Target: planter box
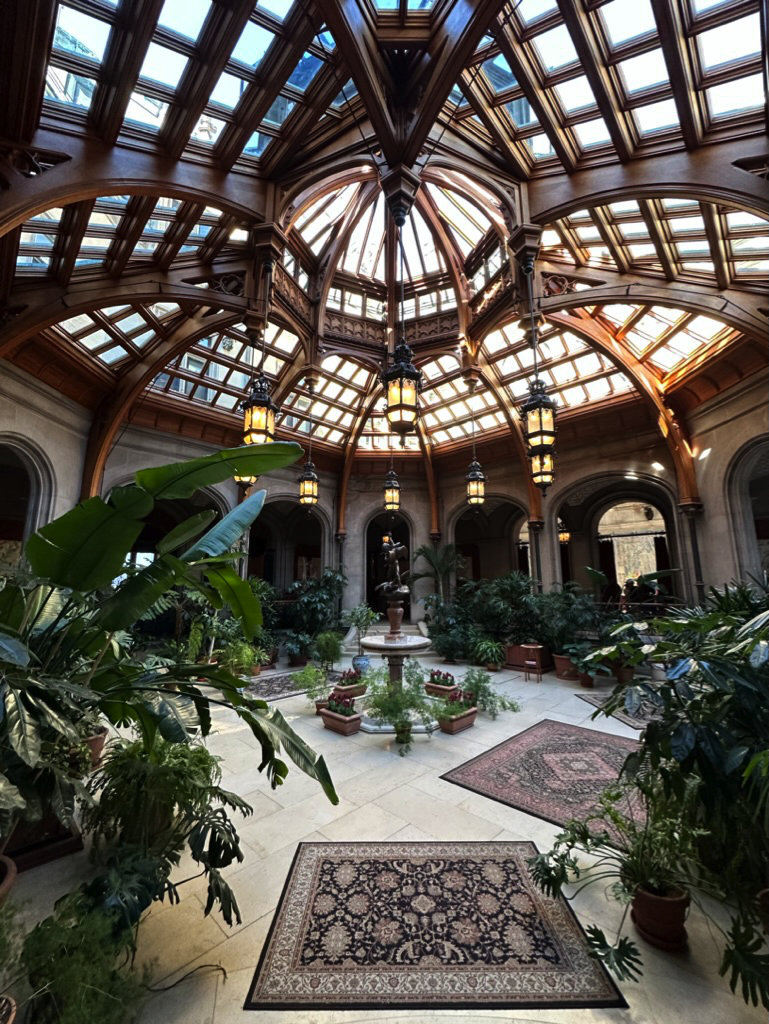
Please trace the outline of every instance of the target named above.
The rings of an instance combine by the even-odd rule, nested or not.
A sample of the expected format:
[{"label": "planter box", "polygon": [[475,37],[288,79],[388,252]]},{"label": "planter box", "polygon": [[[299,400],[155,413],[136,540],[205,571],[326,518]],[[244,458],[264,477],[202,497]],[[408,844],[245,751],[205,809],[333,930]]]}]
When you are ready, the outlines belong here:
[{"label": "planter box", "polygon": [[367,687],[367,683],[354,683],[356,684],[344,685],[335,685],[333,691],[335,696],[355,698],[365,694]]},{"label": "planter box", "polygon": [[566,680],[575,681],[579,678],[579,672],[577,668],[571,660],[569,656],[560,654],[553,654],[555,665],[557,678]]},{"label": "planter box", "polygon": [[348,736],[357,733],[360,728],[362,720],[362,714],[356,714],[349,716],[340,715],[325,708],[319,712],[323,720],[324,727],[329,730],[344,736]]},{"label": "planter box", "polygon": [[322,710],[327,708],[328,702],[328,697],[323,699],[317,700],[315,702],[315,712],[316,716],[320,715]]},{"label": "planter box", "polygon": [[477,707],[469,708],[461,714],[447,718],[438,718],[439,727],[442,732],[453,735],[473,726],[477,715]]},{"label": "planter box", "polygon": [[[507,645],[506,650],[506,654],[505,667],[517,669],[522,671],[525,667],[525,662],[530,655],[524,649],[522,645]],[[553,669],[553,659],[551,653],[548,648],[543,646],[540,655],[542,672]]]},{"label": "planter box", "polygon": [[445,686],[427,682],[423,685],[427,694],[434,697],[445,698],[451,693],[458,688],[456,683]]}]

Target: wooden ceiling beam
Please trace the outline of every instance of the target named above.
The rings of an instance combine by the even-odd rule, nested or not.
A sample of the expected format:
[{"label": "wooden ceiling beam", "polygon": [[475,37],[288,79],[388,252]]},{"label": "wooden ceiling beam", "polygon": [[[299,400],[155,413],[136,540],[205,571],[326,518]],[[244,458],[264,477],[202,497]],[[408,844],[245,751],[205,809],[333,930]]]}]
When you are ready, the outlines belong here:
[{"label": "wooden ceiling beam", "polygon": [[3,31],[0,37],[0,136],[23,145],[29,143],[33,136],[38,123],[43,99],[48,59],[53,37],[58,4],[53,0],[13,0],[2,5],[2,19]]},{"label": "wooden ceiling beam", "polygon": [[204,210],[204,205],[197,203],[184,203],[177,209],[174,221],[154,255],[154,261],[161,270],[165,271],[169,269],[189,235],[190,231],[197,223]]},{"label": "wooden ceiling beam", "polygon": [[667,0],[651,0],[653,10],[659,33],[659,40],[668,72],[685,145],[688,150],[695,150],[701,143],[704,136],[704,128],[696,100],[695,77],[684,31],[684,25],[678,5]]},{"label": "wooden ceiling beam", "polygon": [[589,15],[582,5],[569,0],[556,0],[580,61],[581,68],[588,80],[600,112],[605,122],[614,147],[621,163],[626,164],[633,156],[634,140],[622,112],[622,97],[617,94],[605,64],[599,43],[594,34]]},{"label": "wooden ceiling beam", "polygon": [[107,273],[116,278],[122,273],[128,263],[143,232],[147,222],[155,207],[157,201],[155,196],[134,196],[127,205],[125,214],[120,227],[120,232],[110,248],[107,260]]},{"label": "wooden ceiling beam", "polygon": [[120,19],[113,26],[102,64],[100,82],[95,91],[91,106],[91,118],[105,144],[115,143],[123,123],[131,94],[136,87],[140,71],[165,0],[132,0],[129,18]]},{"label": "wooden ceiling beam", "polygon": [[80,203],[73,204],[63,210],[50,269],[51,276],[59,283],[66,286],[70,280],[83,239],[88,227],[89,220],[94,206],[94,200],[86,200]]},{"label": "wooden ceiling beam", "polygon": [[724,290],[731,286],[730,262],[728,248],[728,244],[725,239],[725,231],[721,215],[717,206],[713,204],[704,202],[700,204],[709,246],[713,262],[718,288]]},{"label": "wooden ceiling beam", "polygon": [[324,113],[341,90],[337,68],[329,64],[323,79],[313,93],[310,102],[297,105],[281,129],[280,137],[270,144],[261,161],[261,169],[264,176],[271,178],[280,178],[294,166],[301,165],[303,153],[314,128],[318,124]]},{"label": "wooden ceiling beam", "polygon": [[665,276],[668,281],[674,281],[677,276],[677,267],[676,252],[671,242],[667,236],[667,228],[658,208],[658,201],[640,199],[638,204],[646,226],[659,258]]},{"label": "wooden ceiling beam", "polygon": [[490,133],[494,143],[502,153],[513,174],[524,180],[528,177],[531,170],[531,162],[522,160],[515,143],[511,139],[501,116],[496,108],[490,106],[489,99],[472,78],[472,72],[465,70],[462,74],[462,89],[476,113]]}]

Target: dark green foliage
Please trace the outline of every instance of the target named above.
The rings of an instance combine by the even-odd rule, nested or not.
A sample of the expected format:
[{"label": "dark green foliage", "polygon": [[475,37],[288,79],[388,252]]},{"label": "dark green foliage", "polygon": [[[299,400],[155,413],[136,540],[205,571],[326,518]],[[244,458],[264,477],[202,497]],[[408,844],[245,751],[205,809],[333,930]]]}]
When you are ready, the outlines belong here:
[{"label": "dark green foliage", "polygon": [[[449,589],[452,575],[461,576],[464,569],[464,559],[458,552],[454,545],[450,544],[439,547],[425,545],[418,547],[414,553],[414,564],[415,568],[410,575],[410,583],[425,578],[433,580],[437,594],[442,601],[447,601],[449,597]],[[423,570],[416,570],[417,561],[421,559],[427,567]]]},{"label": "dark green foliage", "polygon": [[289,589],[289,594],[293,601],[289,611],[292,627],[295,632],[307,634],[314,638],[320,632],[336,627],[339,620],[338,605],[347,582],[346,576],[341,572],[331,569],[325,569],[319,579],[311,578],[293,583]]},{"label": "dark green foliage", "polygon": [[317,657],[323,669],[328,672],[333,668],[334,663],[340,660],[342,656],[342,639],[339,633],[334,631],[326,631],[319,634],[315,639],[314,645]]},{"label": "dark green foliage", "polygon": [[494,720],[501,710],[515,712],[520,711],[520,705],[514,700],[506,698],[497,692],[492,685],[490,677],[487,672],[478,668],[470,668],[461,681],[463,690],[474,692],[476,706]]}]

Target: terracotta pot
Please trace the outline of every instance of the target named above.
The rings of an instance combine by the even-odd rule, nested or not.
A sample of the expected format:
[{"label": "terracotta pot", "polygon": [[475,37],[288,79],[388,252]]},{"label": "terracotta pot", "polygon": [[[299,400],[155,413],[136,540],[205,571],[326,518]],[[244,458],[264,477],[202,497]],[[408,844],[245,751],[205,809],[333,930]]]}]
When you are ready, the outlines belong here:
[{"label": "terracotta pot", "polygon": [[252,664],[250,671],[251,677],[255,677],[260,675],[262,668],[261,664]]},{"label": "terracotta pot", "polygon": [[473,707],[465,710],[462,714],[445,718],[438,718],[440,730],[445,733],[453,735],[473,726],[477,715],[477,708]]},{"label": "terracotta pot", "polygon": [[592,676],[586,673],[578,672],[578,677],[580,685],[585,688],[593,688],[594,684],[594,680]]},{"label": "terracotta pot", "polygon": [[15,882],[17,875],[17,867],[14,861],[8,857],[0,854],[0,907],[10,892]]},{"label": "terracotta pot", "polygon": [[618,666],[614,668],[614,676],[620,684],[626,685],[632,682],[635,674],[635,670],[633,666]]},{"label": "terracotta pot", "polygon": [[7,996],[0,996],[0,1024],[13,1024],[16,1018],[17,1004],[11,997]]},{"label": "terracotta pot", "polygon": [[88,745],[90,753],[92,769],[96,769],[101,763],[103,750],[108,736],[108,729],[103,726],[97,732],[90,736],[85,738],[84,742]]},{"label": "terracotta pot", "polygon": [[671,889],[669,895],[659,896],[639,887],[636,892],[631,905],[631,917],[638,932],[647,942],[656,947],[668,951],[675,951],[684,949],[688,943],[685,923],[690,901],[689,894],[678,889]]},{"label": "terracotta pot", "polygon": [[328,698],[323,699],[315,701],[315,706],[316,710],[315,712],[316,716],[321,714],[321,711],[327,707],[328,703]]},{"label": "terracotta pot", "polygon": [[344,685],[335,685],[333,691],[334,694],[341,697],[346,697],[355,698],[365,694],[367,687],[367,683],[354,683],[356,684]]},{"label": "terracotta pot", "polygon": [[433,683],[427,682],[424,685],[425,691],[428,695],[442,698],[446,698],[453,691],[458,688],[455,683],[450,684],[445,686]]},{"label": "terracotta pot", "polygon": [[494,663],[486,663],[485,667],[487,671],[491,672],[495,672],[500,671],[500,664]]},{"label": "terracotta pot", "polygon": [[554,654],[553,657],[555,664],[557,678],[566,680],[575,681],[579,679],[579,672],[569,656],[561,654]]},{"label": "terracotta pot", "polygon": [[356,714],[349,716],[345,716],[329,710],[323,707],[319,712],[323,720],[324,727],[329,730],[344,736],[348,736],[357,733],[360,729],[362,718],[362,714]]}]

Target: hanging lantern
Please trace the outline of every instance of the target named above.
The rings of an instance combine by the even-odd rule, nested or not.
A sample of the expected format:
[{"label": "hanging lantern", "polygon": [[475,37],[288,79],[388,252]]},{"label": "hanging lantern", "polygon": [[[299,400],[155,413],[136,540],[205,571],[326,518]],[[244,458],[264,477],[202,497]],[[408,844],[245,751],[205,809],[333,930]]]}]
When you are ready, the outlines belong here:
[{"label": "hanging lantern", "polygon": [[528,454],[532,461],[532,473],[535,483],[544,493],[553,480],[554,470],[553,452],[555,439],[556,404],[553,398],[547,394],[544,382],[538,379],[531,381],[529,394],[521,408],[525,439],[528,446]]},{"label": "hanging lantern", "polygon": [[308,459],[303,468],[302,474],[299,478],[299,502],[304,505],[315,505],[318,501],[318,491],[319,483],[317,474],[313,463]]},{"label": "hanging lantern", "polygon": [[541,456],[531,456],[531,465],[532,477],[534,484],[542,490],[544,495],[547,488],[552,484],[554,476],[553,459],[552,455],[549,454]]},{"label": "hanging lantern", "polygon": [[570,540],[570,532],[563,521],[559,516],[558,523],[558,539],[560,544],[568,544]]},{"label": "hanging lantern", "polygon": [[394,351],[394,363],[383,372],[383,381],[386,391],[386,415],[390,429],[401,436],[415,430],[418,412],[418,398],[421,382],[421,372],[412,364],[413,353],[403,338]]},{"label": "hanging lantern", "polygon": [[275,432],[275,418],[278,408],[271,399],[269,382],[261,370],[258,377],[251,381],[250,389],[246,397],[240,402],[238,407],[244,414],[244,428],[243,439],[245,444],[260,444],[274,440]]},{"label": "hanging lantern", "polygon": [[397,475],[392,467],[391,467],[386,476],[384,488],[384,510],[393,512],[398,511],[400,506],[400,485]]},{"label": "hanging lantern", "polygon": [[485,500],[485,487],[486,477],[482,470],[481,465],[474,457],[469,466],[466,476],[466,493],[468,505],[481,505]]},{"label": "hanging lantern", "polygon": [[252,485],[257,482],[258,476],[244,476],[234,475],[233,479],[236,483],[241,484],[247,487]]}]

